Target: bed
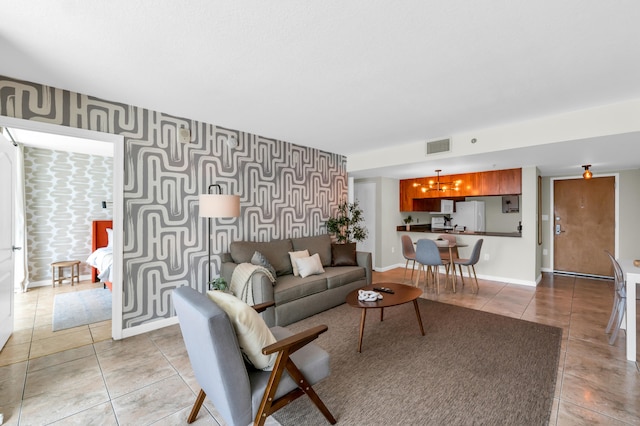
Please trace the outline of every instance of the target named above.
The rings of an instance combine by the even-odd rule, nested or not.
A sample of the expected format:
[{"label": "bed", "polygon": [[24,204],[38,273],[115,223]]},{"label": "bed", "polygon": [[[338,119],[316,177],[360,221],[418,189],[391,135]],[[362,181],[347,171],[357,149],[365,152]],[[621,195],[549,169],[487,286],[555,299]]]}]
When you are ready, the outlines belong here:
[{"label": "bed", "polygon": [[103,282],[104,287],[112,290],[112,268],[113,260],[112,237],[112,220],[98,220],[92,222],[92,252],[86,261],[92,268],[92,282]]}]

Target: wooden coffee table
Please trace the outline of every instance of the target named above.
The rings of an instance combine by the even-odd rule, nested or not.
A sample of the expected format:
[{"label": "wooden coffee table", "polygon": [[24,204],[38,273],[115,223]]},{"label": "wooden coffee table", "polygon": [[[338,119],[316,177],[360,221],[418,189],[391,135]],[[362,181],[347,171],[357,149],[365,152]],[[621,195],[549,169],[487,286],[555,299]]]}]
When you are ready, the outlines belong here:
[{"label": "wooden coffee table", "polygon": [[[403,304],[413,302],[421,334],[425,335],[418,305],[417,300],[424,292],[419,288],[407,285],[395,283],[381,282],[356,290],[348,294],[346,298],[346,303],[353,307],[362,309],[361,317],[358,347],[358,352],[361,352],[366,315],[368,309],[380,309],[380,321],[383,321],[384,308]],[[364,302],[358,300],[358,290],[374,290],[374,286],[378,288],[383,287],[389,288],[395,292],[393,294],[380,292],[384,299],[373,302]]]}]

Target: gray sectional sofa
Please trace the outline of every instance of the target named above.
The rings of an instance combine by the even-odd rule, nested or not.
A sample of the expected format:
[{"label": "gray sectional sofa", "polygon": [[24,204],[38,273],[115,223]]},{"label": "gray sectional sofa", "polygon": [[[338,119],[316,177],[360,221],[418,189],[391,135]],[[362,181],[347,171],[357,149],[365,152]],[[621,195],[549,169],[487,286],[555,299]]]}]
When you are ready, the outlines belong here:
[{"label": "gray sectional sofa", "polygon": [[[257,304],[271,301],[275,301],[275,307],[270,308],[262,314],[268,326],[284,326],[343,303],[347,293],[372,283],[372,263],[371,252],[355,252],[355,264],[346,266],[332,266],[332,262],[341,265],[349,262],[344,262],[344,246],[332,245],[330,236],[326,234],[312,237],[295,238],[265,242],[231,242],[229,252],[222,255],[221,274],[230,284],[234,269],[241,263],[249,263],[256,252],[260,252],[276,271],[276,279],[273,284],[265,273],[257,272],[251,276],[250,282],[253,292],[253,302]],[[294,276],[289,252],[306,250],[312,255],[318,253],[324,272],[306,277]]]}]

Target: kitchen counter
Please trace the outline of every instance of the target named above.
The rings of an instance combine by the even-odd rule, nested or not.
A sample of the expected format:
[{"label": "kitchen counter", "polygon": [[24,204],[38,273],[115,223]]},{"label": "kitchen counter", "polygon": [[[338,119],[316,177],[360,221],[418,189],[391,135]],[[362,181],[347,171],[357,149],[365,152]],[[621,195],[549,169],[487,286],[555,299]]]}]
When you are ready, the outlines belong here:
[{"label": "kitchen counter", "polygon": [[487,236],[510,237],[522,237],[522,234],[519,232],[491,232],[487,231],[483,232],[461,231],[456,231],[448,229],[432,229],[430,225],[410,225],[408,231],[405,225],[397,226],[397,231],[410,232],[420,232],[424,233],[445,234],[463,235],[476,236]]}]

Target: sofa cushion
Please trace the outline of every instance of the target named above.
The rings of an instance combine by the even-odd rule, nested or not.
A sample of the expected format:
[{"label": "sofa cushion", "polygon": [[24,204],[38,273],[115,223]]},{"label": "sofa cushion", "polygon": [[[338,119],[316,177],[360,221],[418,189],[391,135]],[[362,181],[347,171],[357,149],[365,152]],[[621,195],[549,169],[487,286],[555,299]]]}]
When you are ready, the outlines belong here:
[{"label": "sofa cushion", "polygon": [[319,254],[322,266],[331,266],[331,237],[327,234],[320,235],[309,237],[295,238],[291,239],[295,251],[308,250],[311,255],[315,253]]},{"label": "sofa cushion", "polygon": [[357,266],[356,249],[356,243],[345,243],[343,244],[332,244],[331,247],[332,257],[331,266]]},{"label": "sofa cushion", "polygon": [[274,289],[274,298],[276,306],[282,304],[324,291],[327,289],[327,280],[324,274],[320,275],[312,275],[305,278],[297,277],[290,275],[282,276],[278,278],[276,286]]},{"label": "sofa cushion", "polygon": [[325,268],[325,273],[323,274],[327,279],[327,288],[329,289],[336,288],[360,280],[366,279],[366,273],[365,268],[358,266],[343,266],[339,267],[329,267]]},{"label": "sofa cushion", "polygon": [[230,245],[230,253],[234,263],[250,263],[253,255],[256,251],[260,251],[274,268],[278,276],[284,275],[292,273],[292,265],[288,253],[294,250],[290,239],[276,240],[268,242],[250,242],[246,241],[232,242]]}]

